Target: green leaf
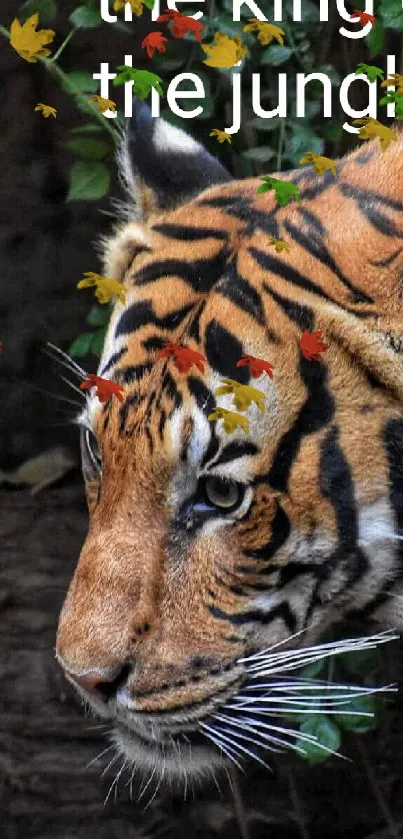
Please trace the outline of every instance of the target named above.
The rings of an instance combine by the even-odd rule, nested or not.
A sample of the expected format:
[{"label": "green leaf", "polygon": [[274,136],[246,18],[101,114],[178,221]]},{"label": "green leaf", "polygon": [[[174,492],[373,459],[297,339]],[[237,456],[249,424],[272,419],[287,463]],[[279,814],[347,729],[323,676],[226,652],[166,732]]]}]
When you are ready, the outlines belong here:
[{"label": "green leaf", "polygon": [[[345,713],[337,715],[337,720],[341,727],[348,731],[365,732],[376,728],[375,711],[375,700],[373,695],[365,695],[363,696],[354,698],[348,705],[344,706],[347,709]],[[372,717],[357,716],[356,713],[364,713],[371,714]]]},{"label": "green leaf", "polygon": [[[335,67],[331,64],[325,64],[316,69],[315,72],[319,72],[324,74],[329,77],[332,84],[337,86],[341,83],[341,79],[339,74]],[[323,96],[323,87],[321,83],[319,83],[321,91],[321,96]],[[314,84],[314,82],[310,82],[309,85]]]},{"label": "green leaf", "polygon": [[18,14],[18,18],[23,24],[29,17],[38,12],[40,17],[40,24],[47,24],[55,18],[58,12],[58,9],[55,0],[27,0],[22,6]]},{"label": "green leaf", "polygon": [[155,4],[155,0],[143,0],[144,4],[148,9],[153,10]]},{"label": "green leaf", "polygon": [[[323,658],[319,660],[314,662],[313,662],[300,670],[298,674],[298,678],[311,680],[316,678],[322,673],[326,663]],[[307,693],[307,697],[309,697],[309,693]]]},{"label": "green leaf", "polygon": [[379,651],[376,649],[369,649],[365,650],[360,650],[353,652],[341,654],[338,658],[339,662],[349,674],[363,676],[368,675],[369,672],[376,670],[379,664]]},{"label": "green leaf", "polygon": [[97,123],[88,123],[81,125],[75,127],[69,130],[71,134],[76,135],[74,134],[102,133],[103,131],[102,127]]},{"label": "green leaf", "polygon": [[265,162],[269,160],[275,155],[275,151],[271,147],[267,146],[260,146],[256,147],[250,148],[242,152],[242,155],[247,159],[257,163],[261,163]]},{"label": "green leaf", "polygon": [[297,741],[296,745],[304,751],[304,756],[308,763],[313,764],[321,763],[329,757],[329,750],[336,751],[339,749],[341,738],[340,732],[337,726],[333,723],[331,719],[323,715],[319,714],[310,716],[301,724],[300,729],[301,733],[308,734],[317,738],[317,743],[309,743],[302,739]]},{"label": "green leaf", "polygon": [[289,120],[289,127],[291,127],[293,132],[287,143],[287,153],[297,156],[304,152],[309,150],[317,154],[322,155],[324,150],[324,139],[315,134],[307,123],[304,123],[302,119]]},{"label": "green leaf", "polygon": [[107,156],[111,151],[110,145],[104,140],[96,138],[75,137],[68,140],[65,145],[75,154],[85,159],[101,160]]},{"label": "green leaf", "polygon": [[106,334],[107,326],[103,326],[95,331],[92,335],[92,339],[90,348],[92,353],[97,356],[101,356]]},{"label": "green leaf", "polygon": [[75,9],[69,17],[69,20],[75,28],[82,29],[94,28],[102,24],[103,20],[100,13],[97,9],[92,9],[87,6],[80,6],[76,9]]},{"label": "green leaf", "polygon": [[66,73],[67,84],[63,78],[61,85],[65,91],[70,92],[69,81],[78,90],[83,93],[95,93],[98,89],[98,81],[94,79],[90,73],[83,71],[73,71],[67,74]]},{"label": "green leaf", "polygon": [[102,198],[108,193],[110,184],[110,173],[104,163],[96,161],[77,161],[73,163],[70,172],[70,181],[68,194],[66,199],[67,201],[78,200],[94,200]]},{"label": "green leaf", "polygon": [[278,66],[284,63],[289,59],[293,52],[292,48],[278,44],[274,44],[265,49],[262,56],[260,64],[265,65]]},{"label": "green leaf", "polygon": [[369,33],[366,37],[366,41],[369,51],[371,58],[372,58],[383,52],[385,47],[385,37],[384,26],[381,19],[377,18],[376,22]]},{"label": "green leaf", "polygon": [[278,128],[280,124],[280,118],[276,116],[272,117],[273,118],[256,117],[253,119],[249,120],[247,124],[252,128],[256,130],[268,132],[272,131]]},{"label": "green leaf", "polygon": [[73,357],[81,358],[87,355],[90,351],[93,338],[93,332],[87,332],[81,334],[74,339],[68,350],[68,354]]},{"label": "green leaf", "polygon": [[395,29],[402,31],[403,29],[403,8],[400,0],[381,0],[379,8],[379,12],[385,27]]},{"label": "green leaf", "polygon": [[98,327],[107,325],[109,321],[111,313],[111,308],[105,305],[101,306],[96,304],[92,306],[92,307],[86,319],[87,324],[94,327]]}]

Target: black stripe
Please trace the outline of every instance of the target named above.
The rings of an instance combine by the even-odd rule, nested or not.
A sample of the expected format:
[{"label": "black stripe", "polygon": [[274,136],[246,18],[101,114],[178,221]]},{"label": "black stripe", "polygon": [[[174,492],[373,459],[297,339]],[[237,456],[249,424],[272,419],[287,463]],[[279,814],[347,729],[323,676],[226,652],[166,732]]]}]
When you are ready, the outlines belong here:
[{"label": "black stripe", "polygon": [[214,409],[216,405],[216,401],[213,394],[201,380],[191,375],[187,379],[187,385],[190,393],[194,398],[199,409],[205,413],[211,413]]},{"label": "black stripe", "polygon": [[315,283],[288,264],[272,255],[254,247],[249,247],[248,250],[259,266],[265,270],[275,274],[290,283],[330,301],[340,307],[340,302],[336,299],[326,293],[322,287]]},{"label": "black stripe", "polygon": [[128,397],[120,408],[119,412],[120,416],[119,435],[123,436],[125,432],[125,427],[128,414],[131,408],[135,409],[139,405],[140,401],[140,395],[137,393]]},{"label": "black stripe", "polygon": [[163,338],[157,335],[155,335],[141,341],[141,344],[146,352],[150,352],[154,353],[162,349],[165,345],[166,341],[166,337]]},{"label": "black stripe", "polygon": [[244,442],[241,441],[237,442],[231,442],[222,449],[220,455],[211,466],[215,467],[242,457],[259,453],[259,449],[255,444],[248,441]]},{"label": "black stripe", "polygon": [[236,364],[243,355],[243,348],[242,343],[216,320],[212,319],[208,324],[205,330],[204,341],[205,354],[211,367],[224,377],[232,378],[243,384],[247,384],[250,377],[248,367],[243,367],[237,368]]},{"label": "black stripe", "polygon": [[153,368],[153,364],[149,362],[145,364],[133,365],[129,365],[123,368],[120,368],[114,371],[114,381],[124,384],[129,384],[140,379]]},{"label": "black stripe", "polygon": [[[383,438],[387,453],[389,466],[389,483],[390,489],[389,494],[390,502],[394,512],[396,521],[397,535],[403,536],[403,420],[397,419],[391,419],[386,425],[383,431]],[[403,541],[397,540],[399,562],[403,571]]]},{"label": "black stripe", "polygon": [[160,233],[169,238],[175,238],[186,241],[194,241],[212,238],[226,241],[229,238],[227,232],[221,229],[214,228],[194,227],[183,225],[168,223],[161,223],[153,226],[152,229]]},{"label": "black stripe", "polygon": [[221,620],[225,620],[235,626],[254,622],[266,625],[278,618],[282,619],[290,633],[294,633],[297,626],[296,618],[289,605],[286,601],[284,601],[268,611],[258,609],[243,613],[233,614],[228,613],[215,606],[207,606],[213,617]]},{"label": "black stripe", "polygon": [[[284,544],[288,539],[291,529],[289,518],[277,501],[277,509],[271,525],[271,536],[267,543],[258,548],[244,550],[244,554],[250,558],[267,561],[271,559],[275,554]],[[267,569],[263,569],[258,573],[265,573]],[[236,569],[240,572],[240,567]],[[249,567],[248,572],[252,571]],[[241,567],[246,570],[245,566]]]},{"label": "black stripe", "polygon": [[303,330],[313,331],[315,323],[315,318],[312,310],[306,305],[289,299],[281,295],[273,289],[265,282],[263,282],[263,288],[283,310],[285,314]]},{"label": "black stripe", "polygon": [[125,347],[116,352],[111,356],[106,364],[102,369],[100,375],[103,376],[112,366],[116,364],[127,351],[127,347]]},{"label": "black stripe", "polygon": [[398,212],[403,212],[403,204],[371,191],[360,188],[355,185],[345,184],[341,183],[340,188],[342,194],[354,200],[360,211],[371,225],[383,235],[388,236],[401,237],[403,233],[402,229],[399,230],[394,221],[381,211],[379,205]]},{"label": "black stripe", "polygon": [[309,362],[301,355],[300,362],[300,375],[308,391],[308,397],[301,409],[292,427],[285,433],[280,441],[267,477],[259,477],[258,482],[267,482],[275,489],[286,492],[292,464],[298,453],[302,441],[305,436],[321,429],[330,422],[335,410],[335,405],[333,397],[327,389],[327,370],[322,362]]},{"label": "black stripe", "polygon": [[401,254],[402,250],[400,247],[392,252],[392,254],[385,258],[380,260],[370,260],[370,264],[377,267],[387,267]]},{"label": "black stripe", "polygon": [[203,300],[192,318],[191,322],[187,330],[187,337],[192,340],[194,340],[198,345],[200,342],[200,318],[204,310],[205,306],[205,302]]},{"label": "black stripe", "polygon": [[[322,176],[318,176],[312,169],[315,179],[311,185],[305,186],[303,183],[301,190],[301,196],[302,200],[312,200],[321,195],[333,186],[338,186],[335,176],[328,170]],[[340,162],[336,161],[339,175],[341,174]]]},{"label": "black stripe", "polygon": [[299,215],[302,219],[305,225],[308,229],[311,235],[316,236],[325,236],[327,232],[326,229],[318,217],[304,206],[298,205],[296,209]]},{"label": "black stripe", "polygon": [[178,408],[182,405],[183,399],[181,394],[179,391],[175,381],[169,371],[166,372],[161,383],[161,391],[166,393],[174,402],[174,408]]},{"label": "black stripe", "polygon": [[225,275],[219,282],[215,288],[215,292],[230,300],[235,305],[242,310],[255,319],[258,324],[263,325],[265,321],[264,311],[260,295],[252,285],[238,273],[234,259],[227,267]]},{"label": "black stripe", "polygon": [[332,271],[342,284],[352,293],[354,298],[353,302],[374,303],[373,298],[359,290],[354,285],[343,273],[333,258],[325,244],[315,236],[307,236],[295,225],[289,221],[284,221],[284,227],[294,240],[312,256]]},{"label": "black stripe", "polygon": [[117,337],[123,334],[131,334],[145,325],[152,324],[164,329],[171,330],[177,327],[185,318],[192,309],[195,304],[188,304],[161,317],[157,316],[154,311],[152,301],[149,299],[135,303],[124,312],[117,325],[115,332],[115,336]]},{"label": "black stripe", "polygon": [[224,247],[220,252],[213,257],[206,259],[193,260],[188,262],[184,260],[176,259],[170,259],[158,261],[154,261],[150,264],[139,270],[135,278],[135,285],[140,286],[160,280],[171,276],[178,277],[192,287],[193,290],[202,293],[210,292],[214,285],[224,272],[227,258],[227,251]]}]

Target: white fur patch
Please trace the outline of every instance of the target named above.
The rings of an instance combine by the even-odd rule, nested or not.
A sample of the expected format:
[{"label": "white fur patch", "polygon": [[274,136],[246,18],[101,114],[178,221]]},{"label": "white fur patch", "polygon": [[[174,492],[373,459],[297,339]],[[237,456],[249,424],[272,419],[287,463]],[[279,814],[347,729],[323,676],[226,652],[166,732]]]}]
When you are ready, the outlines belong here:
[{"label": "white fur patch", "polygon": [[168,123],[160,118],[155,120],[155,125],[153,135],[153,143],[160,153],[167,154],[177,151],[186,154],[200,154],[200,146],[196,141],[182,130]]}]

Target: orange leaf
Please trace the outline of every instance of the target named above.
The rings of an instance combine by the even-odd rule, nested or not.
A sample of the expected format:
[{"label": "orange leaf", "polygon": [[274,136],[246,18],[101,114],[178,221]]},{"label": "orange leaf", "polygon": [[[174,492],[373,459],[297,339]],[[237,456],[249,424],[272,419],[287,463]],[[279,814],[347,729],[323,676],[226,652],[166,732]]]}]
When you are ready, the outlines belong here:
[{"label": "orange leaf", "polygon": [[350,14],[350,20],[359,20],[360,24],[364,27],[368,23],[374,24],[376,20],[375,16],[366,12],[360,10],[356,10]]},{"label": "orange leaf", "polygon": [[268,362],[250,355],[245,355],[236,363],[236,367],[249,366],[250,372],[253,378],[259,378],[265,371],[271,379],[273,379],[273,366]]},{"label": "orange leaf", "polygon": [[192,33],[199,42],[201,41],[202,33],[205,27],[201,22],[174,10],[167,9],[157,18],[157,22],[168,22],[172,23],[172,35],[177,38],[181,38],[190,32]]},{"label": "orange leaf", "polygon": [[142,48],[145,48],[149,57],[152,58],[156,49],[160,53],[166,52],[166,44],[168,40],[161,31],[149,33],[144,39],[141,44]]},{"label": "orange leaf", "polygon": [[80,383],[80,389],[85,390],[94,387],[96,388],[96,395],[101,403],[105,403],[112,395],[116,395],[120,402],[123,402],[123,397],[122,393],[124,389],[122,385],[107,379],[104,379],[94,374],[88,374],[87,379]]},{"label": "orange leaf", "polygon": [[188,373],[192,366],[195,365],[200,372],[204,374],[204,363],[206,362],[206,358],[200,353],[189,348],[178,345],[172,342],[166,342],[164,348],[157,353],[156,358],[173,357],[175,365],[180,372]]},{"label": "orange leaf", "polygon": [[327,350],[330,347],[321,340],[322,335],[322,331],[318,330],[311,333],[307,330],[305,330],[300,340],[299,347],[304,357],[309,361],[314,360],[320,361],[321,359],[320,354]]}]

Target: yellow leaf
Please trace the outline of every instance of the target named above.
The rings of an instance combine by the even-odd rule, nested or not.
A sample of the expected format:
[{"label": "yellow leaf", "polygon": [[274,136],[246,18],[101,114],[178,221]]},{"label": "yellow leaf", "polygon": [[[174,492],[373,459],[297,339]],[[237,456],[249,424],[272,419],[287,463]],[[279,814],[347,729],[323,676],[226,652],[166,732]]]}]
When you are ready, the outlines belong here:
[{"label": "yellow leaf", "polygon": [[215,395],[233,394],[234,396],[233,401],[236,408],[241,411],[246,411],[251,405],[253,401],[263,413],[264,411],[264,405],[265,395],[263,392],[252,386],[242,384],[229,378],[225,378],[220,380],[225,384],[214,391]]},{"label": "yellow leaf", "polygon": [[276,251],[276,252],[280,253],[283,251],[289,252],[290,250],[290,245],[286,242],[282,240],[273,238],[269,240],[267,244],[270,246],[274,246]]},{"label": "yellow leaf", "polygon": [[385,151],[389,146],[392,141],[396,141],[398,138],[396,131],[384,125],[377,120],[371,117],[367,117],[359,119],[353,120],[353,124],[362,126],[359,131],[358,137],[363,140],[370,140],[376,137],[379,137],[382,151]]},{"label": "yellow leaf", "polygon": [[228,434],[234,433],[239,426],[247,433],[249,429],[249,424],[248,419],[240,414],[230,411],[226,409],[218,407],[207,417],[208,421],[212,421],[222,419],[223,421],[223,429]]},{"label": "yellow leaf", "polygon": [[214,43],[209,45],[201,44],[203,51],[207,54],[208,58],[202,62],[208,66],[229,69],[239,62],[242,57],[247,53],[247,48],[243,44],[239,36],[230,37],[222,32],[216,32],[214,39]]},{"label": "yellow leaf", "polygon": [[209,136],[214,136],[216,137],[218,142],[220,143],[224,143],[226,141],[231,144],[232,140],[232,135],[222,130],[217,129],[213,129],[210,133]]},{"label": "yellow leaf", "polygon": [[262,45],[269,45],[274,38],[281,46],[284,42],[285,32],[281,28],[267,22],[258,20],[257,18],[250,18],[248,24],[242,28],[244,32],[258,32],[257,38]]},{"label": "yellow leaf", "polygon": [[116,112],[117,108],[116,103],[112,100],[102,97],[98,95],[93,95],[86,101],[90,104],[92,103],[98,105],[99,110],[102,114],[107,110],[111,110]]},{"label": "yellow leaf", "polygon": [[12,46],[22,58],[31,63],[35,63],[39,57],[45,57],[51,54],[50,50],[44,48],[44,45],[52,42],[56,33],[52,30],[35,30],[39,22],[39,12],[28,18],[22,26],[16,17],[10,26],[10,42]]},{"label": "yellow leaf", "polygon": [[42,112],[43,115],[46,119],[50,116],[56,118],[57,114],[57,110],[53,107],[42,103],[38,103],[34,110],[37,111]]},{"label": "yellow leaf", "polygon": [[124,305],[125,303],[125,292],[123,284],[113,279],[107,278],[93,272],[84,272],[84,279],[77,284],[77,288],[80,289],[88,287],[96,286],[95,296],[99,303],[102,304],[109,303],[112,298],[116,296]]},{"label": "yellow leaf", "polygon": [[325,157],[309,151],[305,153],[303,157],[299,160],[301,164],[309,163],[313,163],[313,167],[315,171],[318,175],[323,175],[327,170],[331,171],[333,175],[337,175],[336,166],[336,162],[332,159]]},{"label": "yellow leaf", "polygon": [[124,8],[127,2],[129,4],[132,11],[137,17],[141,16],[143,12],[143,4],[144,6],[143,0],[115,0],[113,7],[114,11],[118,11]]},{"label": "yellow leaf", "polygon": [[387,87],[392,86],[396,87],[396,93],[403,95],[403,75],[396,73],[390,75],[387,79],[381,82],[381,87]]}]

